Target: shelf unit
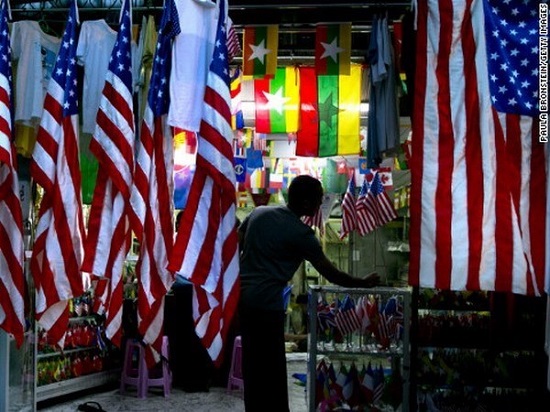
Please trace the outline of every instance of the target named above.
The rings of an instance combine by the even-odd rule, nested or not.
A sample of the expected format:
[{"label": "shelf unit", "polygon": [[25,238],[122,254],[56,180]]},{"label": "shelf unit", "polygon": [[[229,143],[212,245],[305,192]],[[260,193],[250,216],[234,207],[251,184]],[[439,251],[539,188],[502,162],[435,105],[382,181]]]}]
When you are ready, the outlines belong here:
[{"label": "shelf unit", "polygon": [[72,338],[68,335],[65,342],[66,347],[63,351],[45,344],[42,340],[40,326],[36,323],[35,328],[36,341],[35,346],[35,411],[38,402],[65,395],[116,382],[120,375],[120,368],[117,361],[116,349],[104,338],[102,329],[103,317],[93,314],[87,314],[83,316],[76,316],[69,319],[70,330],[77,336]]},{"label": "shelf unit", "polygon": [[[390,370],[393,375],[389,378],[393,383],[393,390],[397,384],[399,393],[392,399],[398,402],[393,407],[400,410],[409,410],[409,386],[410,362],[409,339],[411,295],[411,290],[407,288],[380,287],[369,289],[352,289],[333,286],[323,286],[315,285],[310,287],[309,309],[308,374],[308,411],[313,412],[318,410],[320,397],[318,386],[318,379],[323,380],[318,373],[319,368],[323,368],[329,363],[335,371],[334,364],[340,363],[340,371],[350,369],[352,391],[365,391],[361,386],[361,380],[365,379],[365,370],[371,371],[371,364],[381,372]],[[343,304],[347,300],[351,300],[354,306],[353,310],[362,327],[343,335],[340,330],[350,330],[341,326],[341,322],[335,320],[350,307]],[[328,307],[332,307],[332,323],[329,316],[328,324],[333,324],[333,336],[327,336],[325,325],[319,325],[319,313]],[[376,331],[381,324],[382,313],[388,321],[384,325],[393,324],[400,333],[387,333],[383,339]],[[397,303],[398,311],[392,312],[393,322],[388,311],[379,310],[383,307],[388,308],[392,298]],[[353,407],[364,407],[369,401],[367,396],[360,396],[352,401],[360,404]],[[368,301],[377,311],[366,315],[368,310],[362,311],[361,306],[366,307]],[[331,410],[331,405],[324,405],[325,410]],[[365,324],[367,317],[371,323],[371,327]],[[382,378],[382,382],[388,383],[388,377]],[[348,402],[344,399],[336,399],[337,402]],[[385,407],[388,411],[391,406],[387,403]],[[322,314],[323,323],[327,318]],[[372,315],[380,314],[379,319]],[[354,373],[359,372],[356,379]],[[338,389],[334,393],[339,394]],[[368,406],[380,406],[376,404]]]},{"label": "shelf unit", "polygon": [[416,395],[413,400],[415,407],[411,410],[424,411],[430,410],[430,404],[443,409],[461,407],[464,411],[469,408],[480,407],[490,410],[527,410],[549,400],[544,387],[545,366],[544,357],[544,301],[540,298],[493,292],[457,292],[415,288],[413,295],[412,354],[412,365],[415,375],[411,377],[413,390]]}]

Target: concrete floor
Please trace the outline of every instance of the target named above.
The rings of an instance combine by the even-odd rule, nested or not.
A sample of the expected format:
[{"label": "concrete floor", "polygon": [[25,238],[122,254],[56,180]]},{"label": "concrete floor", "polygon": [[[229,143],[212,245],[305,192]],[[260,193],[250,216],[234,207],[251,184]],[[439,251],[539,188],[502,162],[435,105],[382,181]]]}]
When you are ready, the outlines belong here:
[{"label": "concrete floor", "polygon": [[[228,394],[225,388],[217,387],[211,387],[208,392],[185,392],[178,388],[174,388],[168,398],[164,398],[160,392],[150,391],[147,398],[143,400],[138,399],[130,393],[122,396],[117,389],[101,393],[96,393],[66,402],[48,406],[40,409],[41,411],[62,412],[75,412],[80,404],[89,401],[98,402],[106,412],[139,411],[155,412],[157,411],[190,412],[244,412],[244,404],[238,390]],[[297,384],[298,380],[291,376],[295,373],[307,374],[307,353],[287,353],[290,412],[307,412],[307,405],[305,387]]]}]

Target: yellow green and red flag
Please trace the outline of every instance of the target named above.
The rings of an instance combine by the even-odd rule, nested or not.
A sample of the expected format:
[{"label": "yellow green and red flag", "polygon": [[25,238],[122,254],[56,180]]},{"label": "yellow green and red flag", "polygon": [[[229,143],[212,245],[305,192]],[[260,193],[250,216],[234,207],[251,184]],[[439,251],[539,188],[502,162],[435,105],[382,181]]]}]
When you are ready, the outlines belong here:
[{"label": "yellow green and red flag", "polygon": [[350,75],[330,76],[316,76],[314,67],[299,67],[300,83],[300,127],[297,133],[297,140],[296,155],[310,157],[324,157],[340,155],[355,155],[360,153],[360,112],[362,67],[357,64],[350,64]]},{"label": "yellow green and red flag", "polygon": [[256,131],[260,133],[289,133],[298,131],[299,95],[299,79],[297,67],[287,67],[283,68],[278,68],[274,77],[258,79],[254,80],[255,108],[255,112],[256,119],[255,123]]},{"label": "yellow green and red flag", "polygon": [[317,25],[316,30],[315,63],[316,70],[318,75],[349,75],[350,71],[351,55],[351,23],[345,23],[343,24],[329,24]]},{"label": "yellow green and red flag", "polygon": [[274,75],[277,67],[278,39],[278,25],[269,25],[265,26],[248,26],[244,28],[243,43],[244,43],[243,60],[243,75],[247,76],[250,75],[255,76]]}]

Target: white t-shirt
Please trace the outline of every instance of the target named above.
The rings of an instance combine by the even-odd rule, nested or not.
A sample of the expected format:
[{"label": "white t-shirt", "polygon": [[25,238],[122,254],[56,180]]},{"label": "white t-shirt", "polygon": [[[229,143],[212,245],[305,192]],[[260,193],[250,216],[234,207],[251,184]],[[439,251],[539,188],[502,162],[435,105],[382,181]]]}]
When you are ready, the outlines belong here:
[{"label": "white t-shirt", "polygon": [[216,24],[219,11],[217,7],[211,7],[211,3],[195,0],[176,0],[181,32],[175,39],[172,51],[172,66],[170,82],[170,106],[168,116],[168,124],[190,131],[198,131],[202,115],[202,110],[206,78],[214,47]]},{"label": "white t-shirt", "polygon": [[[84,67],[84,71],[82,105],[82,132],[92,134],[95,130],[97,112],[103,90],[110,57],[117,37],[117,32],[108,25],[104,19],[97,20],[85,21],[82,24],[78,43],[77,52],[78,63]],[[136,43],[132,41],[132,49],[133,79],[134,85],[138,81],[139,63],[141,56],[139,55]]]},{"label": "white t-shirt", "polygon": [[33,119],[36,121],[41,118],[44,99],[60,45],[61,39],[44,33],[37,21],[24,20],[12,23],[11,35],[12,59],[17,62],[17,68],[14,74],[15,78],[14,86],[15,90],[15,120],[30,124]]}]

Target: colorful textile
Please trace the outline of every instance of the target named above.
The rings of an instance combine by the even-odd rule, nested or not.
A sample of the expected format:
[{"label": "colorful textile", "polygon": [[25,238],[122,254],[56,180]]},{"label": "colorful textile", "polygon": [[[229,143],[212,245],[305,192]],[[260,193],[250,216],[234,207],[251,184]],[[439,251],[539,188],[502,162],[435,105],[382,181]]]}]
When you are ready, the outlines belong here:
[{"label": "colorful textile", "polygon": [[243,70],[243,74],[255,76],[275,75],[277,64],[278,42],[278,25],[268,25],[266,26],[248,26],[244,28],[244,33]]},{"label": "colorful textile", "polygon": [[255,127],[257,132],[262,133],[288,133],[298,131],[299,95],[299,84],[298,69],[294,67],[287,67],[285,68],[278,68],[274,77],[254,80],[255,112]]},{"label": "colorful textile", "polygon": [[315,64],[316,71],[318,75],[350,75],[351,49],[351,23],[340,24],[318,25],[316,29]]}]

